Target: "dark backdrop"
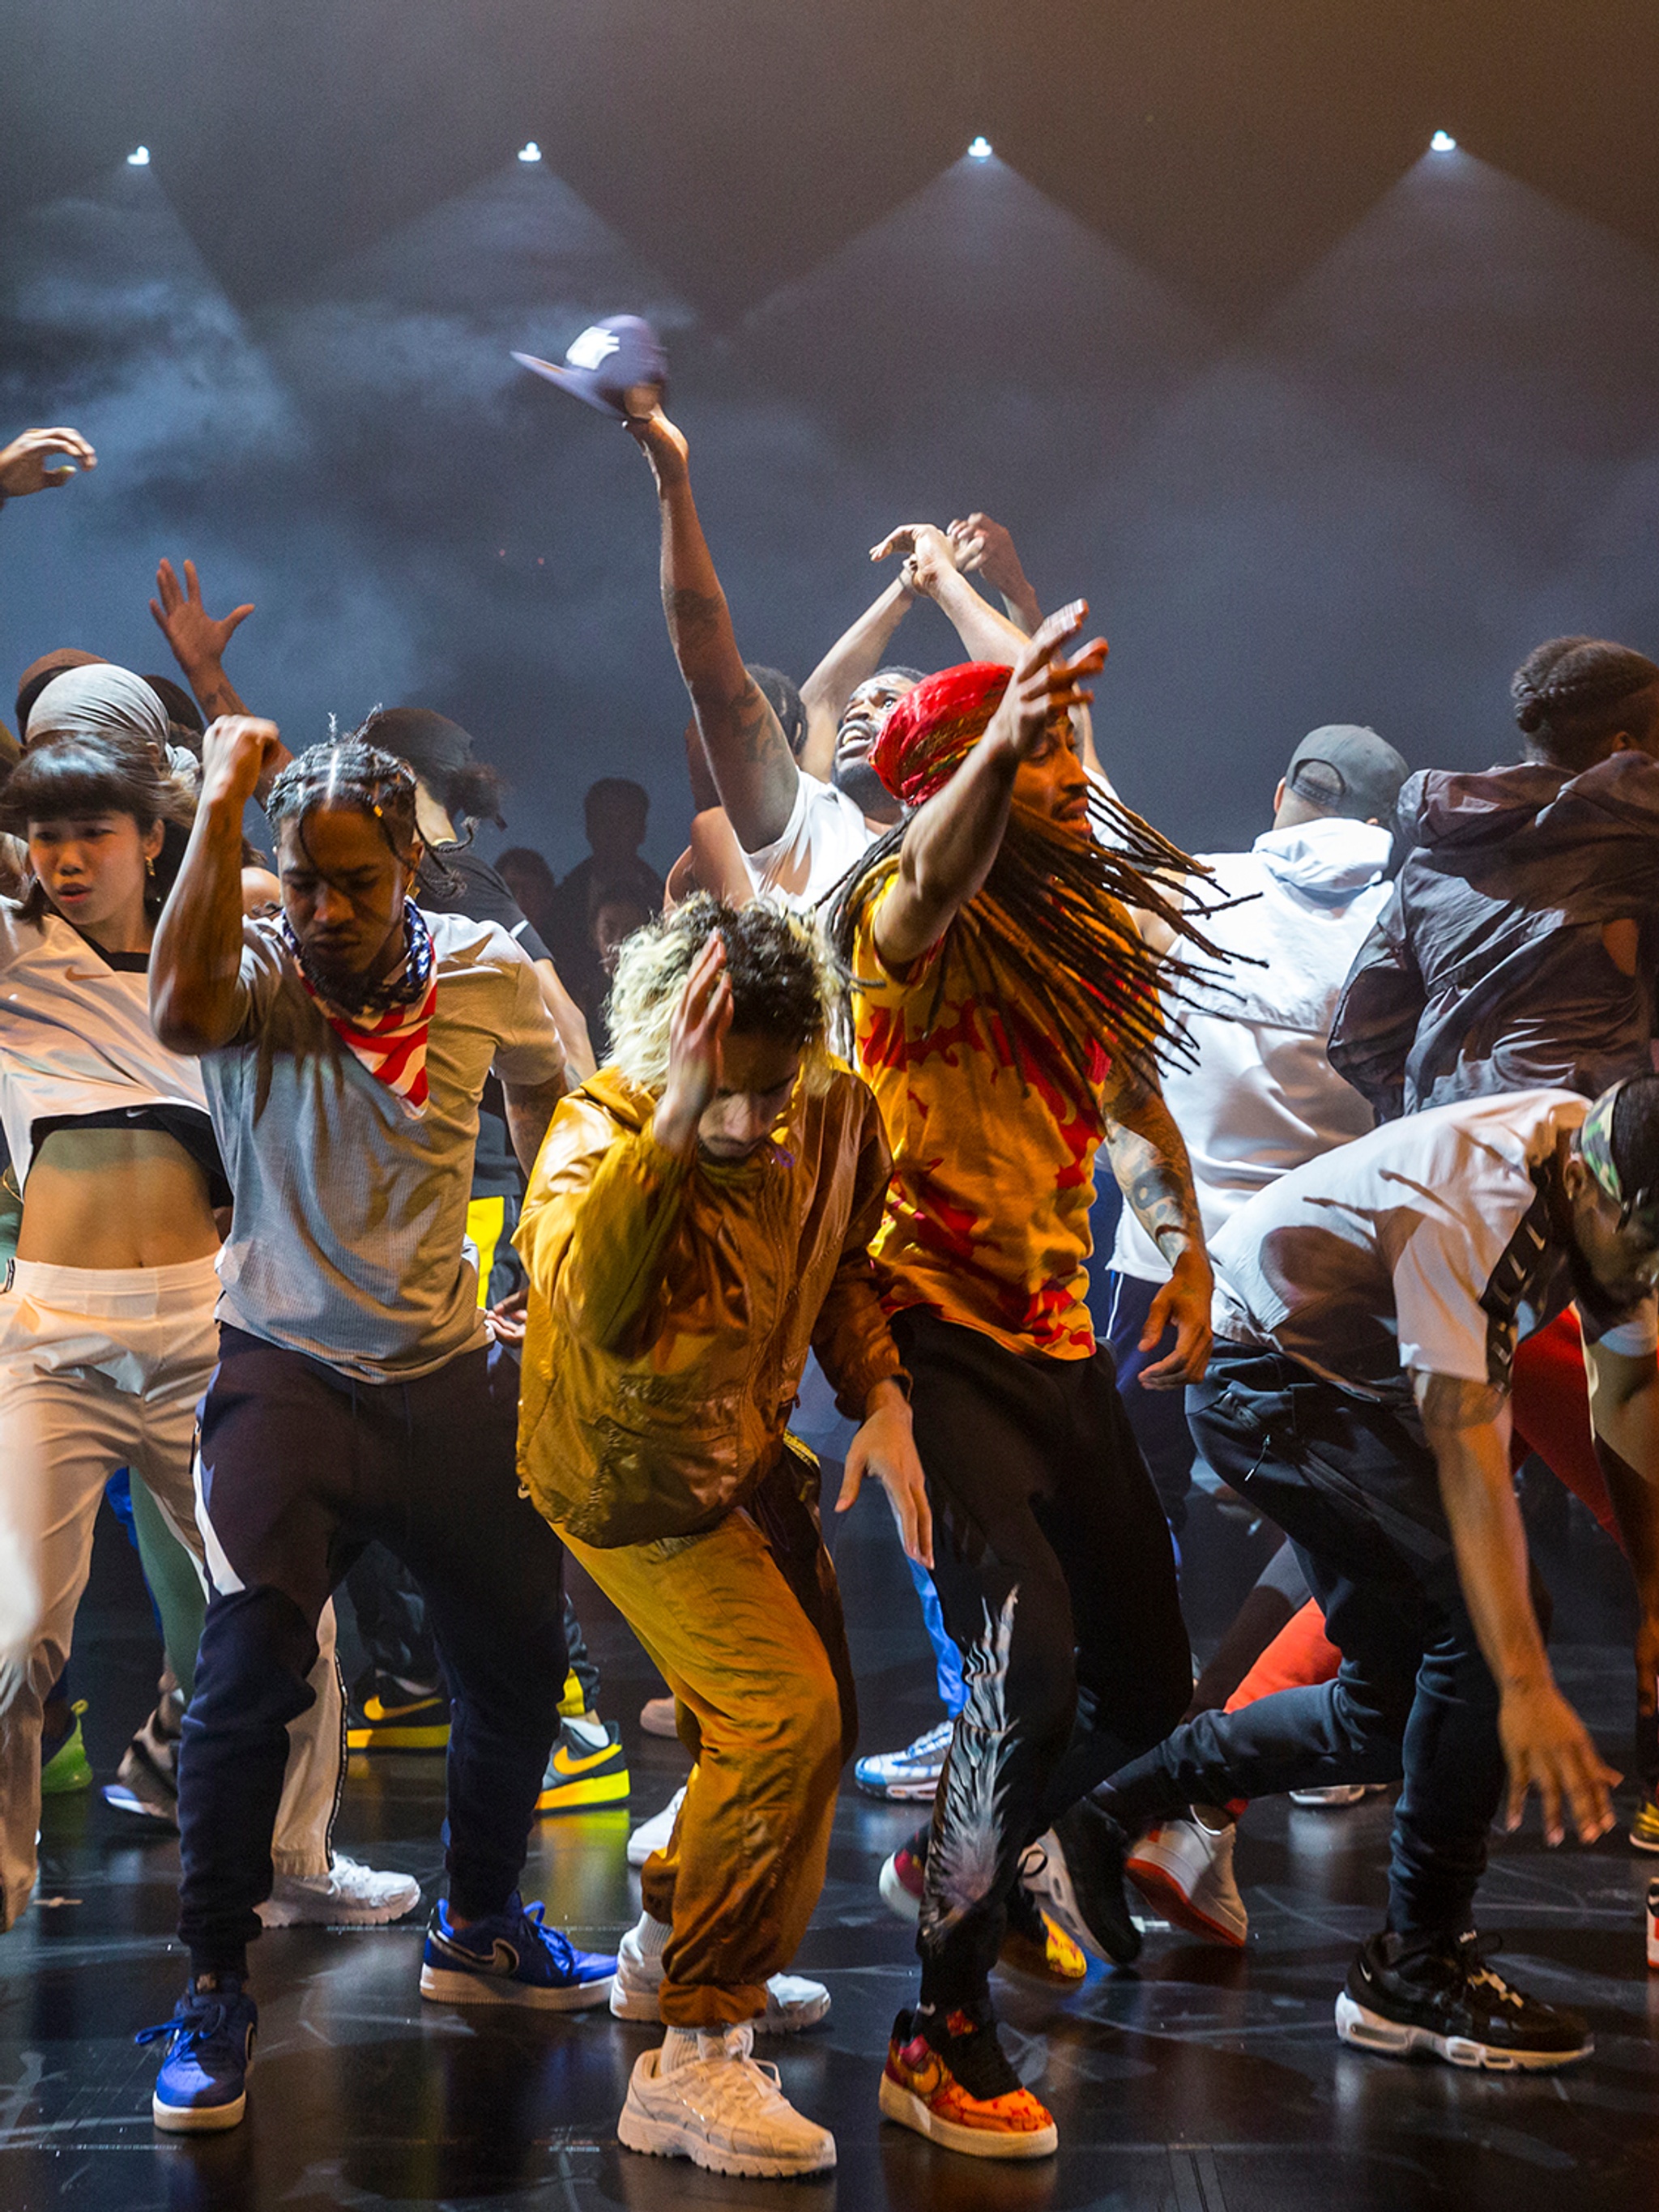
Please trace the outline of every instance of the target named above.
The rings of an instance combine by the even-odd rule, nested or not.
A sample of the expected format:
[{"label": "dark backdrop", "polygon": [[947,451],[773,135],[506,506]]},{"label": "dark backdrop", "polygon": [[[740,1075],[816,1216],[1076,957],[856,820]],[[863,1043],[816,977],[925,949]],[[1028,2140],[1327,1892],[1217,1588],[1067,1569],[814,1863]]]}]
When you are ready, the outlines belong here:
[{"label": "dark backdrop", "polygon": [[[0,673],[55,643],[82,643],[145,669],[166,665],[143,605],[157,556],[197,558],[212,603],[254,599],[231,671],[296,744],[393,700],[435,704],[465,720],[513,777],[510,836],[542,844],[561,871],[580,854],[580,793],[600,773],[638,775],[656,802],[649,850],[665,863],[681,842],[683,705],[656,607],[654,500],[626,435],[514,368],[510,346],[555,355],[598,313],[643,311],[663,327],[704,514],[748,653],[802,674],[880,582],[866,550],[893,522],[985,507],[1012,526],[1046,605],[1081,590],[1114,643],[1097,719],[1125,793],[1190,845],[1226,845],[1255,832],[1291,744],[1316,721],[1370,720],[1418,763],[1472,764],[1508,754],[1507,673],[1539,636],[1582,628],[1659,647],[1651,515],[1659,483],[1659,144],[1643,109],[1659,55],[1656,11],[1583,0],[1568,6],[1025,5],[818,0],[539,0],[489,6],[416,0],[12,0],[0,102],[0,426],[71,421],[100,447],[96,476],[0,518]],[[896,649],[927,665],[951,658],[950,633],[923,609]],[[981,129],[998,158],[961,158]]]}]

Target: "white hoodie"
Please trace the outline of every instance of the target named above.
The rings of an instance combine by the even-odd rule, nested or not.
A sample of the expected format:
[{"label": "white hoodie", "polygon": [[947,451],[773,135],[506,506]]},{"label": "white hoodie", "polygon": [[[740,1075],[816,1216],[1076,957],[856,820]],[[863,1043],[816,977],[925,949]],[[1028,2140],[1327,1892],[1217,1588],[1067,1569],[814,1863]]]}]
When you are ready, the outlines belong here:
[{"label": "white hoodie", "polygon": [[[1255,1192],[1310,1158],[1366,1133],[1374,1121],[1369,1105],[1332,1069],[1325,1051],[1337,1000],[1355,955],[1387,898],[1390,834],[1382,828],[1340,817],[1326,817],[1262,835],[1249,854],[1201,855],[1213,876],[1209,890],[1243,902],[1204,923],[1206,935],[1241,958],[1225,969],[1199,960],[1217,981],[1183,1024],[1198,1056],[1191,1068],[1171,1068],[1164,1078],[1164,1094],[1188,1152],[1207,1242]],[[1111,1261],[1121,1273],[1160,1283],[1170,1268],[1126,1204]]]}]

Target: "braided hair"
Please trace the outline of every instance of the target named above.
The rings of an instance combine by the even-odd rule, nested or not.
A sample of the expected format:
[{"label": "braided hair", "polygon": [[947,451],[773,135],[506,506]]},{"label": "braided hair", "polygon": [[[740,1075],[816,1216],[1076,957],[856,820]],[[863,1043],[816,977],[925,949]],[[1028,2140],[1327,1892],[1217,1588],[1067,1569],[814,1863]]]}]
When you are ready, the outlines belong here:
[{"label": "braided hair", "polygon": [[305,819],[318,808],[353,810],[377,821],[389,848],[399,860],[410,865],[417,840],[416,776],[406,763],[353,735],[312,747],[292,760],[276,778],[265,804],[267,816],[278,833],[284,821],[295,821],[303,849]]},{"label": "braided hair", "polygon": [[1657,718],[1655,702],[1633,715],[1632,704],[1637,695],[1659,684],[1659,665],[1641,653],[1607,641],[1569,635],[1546,641],[1532,652],[1514,675],[1510,687],[1516,720],[1524,736],[1524,757],[1578,773],[1607,755],[1612,738],[1622,731],[1644,735]]}]

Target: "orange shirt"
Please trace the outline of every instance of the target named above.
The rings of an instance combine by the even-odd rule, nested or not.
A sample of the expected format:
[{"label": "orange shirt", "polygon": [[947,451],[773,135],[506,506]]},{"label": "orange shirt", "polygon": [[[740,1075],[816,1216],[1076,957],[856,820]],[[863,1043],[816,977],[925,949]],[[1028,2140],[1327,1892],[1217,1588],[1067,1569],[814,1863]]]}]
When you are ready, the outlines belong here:
[{"label": "orange shirt", "polygon": [[[1018,1006],[1018,984],[1001,975],[994,949],[968,909],[902,979],[886,970],[875,945],[873,920],[892,884],[892,872],[872,886],[859,923],[852,966],[859,1068],[878,1097],[895,1162],[885,1211],[872,1247],[889,1312],[915,1307],[987,1334],[1014,1352],[1082,1359],[1096,1348],[1085,1291],[1095,1152],[1103,1135],[1112,1061],[1103,1042],[1091,1044],[1091,1093],[1078,1097],[1075,1079],[1039,1026],[1015,1017],[1023,1052],[1017,1060],[1003,1010]],[[977,995],[976,975],[998,986],[994,1000]]]}]

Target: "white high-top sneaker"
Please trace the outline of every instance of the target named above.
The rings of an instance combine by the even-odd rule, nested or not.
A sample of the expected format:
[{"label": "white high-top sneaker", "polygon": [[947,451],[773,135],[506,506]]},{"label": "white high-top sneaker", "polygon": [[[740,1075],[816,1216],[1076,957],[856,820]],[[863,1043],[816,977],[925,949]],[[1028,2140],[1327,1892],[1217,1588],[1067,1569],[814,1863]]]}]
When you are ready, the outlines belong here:
[{"label": "white high-top sneaker", "polygon": [[[746,2024],[696,2033],[696,2054],[663,2068],[665,2048],[647,2051],[636,2061],[617,2127],[618,2140],[631,2150],[664,2156],[684,2156],[709,2171],[753,2178],[784,2178],[834,2169],[837,2159],[833,2135],[799,2115],[783,2095],[775,2068],[752,2059],[752,2029]],[[680,2043],[679,2033],[671,2031],[670,2043]]]},{"label": "white high-top sneaker", "polygon": [[1170,1820],[1151,1830],[1133,1844],[1124,1869],[1129,1879],[1176,1926],[1227,1948],[1243,1948],[1248,1936],[1248,1912],[1235,1879],[1233,1866],[1237,1830],[1231,1820],[1215,1830],[1192,1818]]},{"label": "white high-top sneaker", "polygon": [[420,1884],[409,1875],[370,1869],[337,1851],[328,1873],[313,1878],[277,1875],[270,1896],[257,1908],[262,1923],[270,1928],[301,1924],[337,1926],[379,1925],[398,1920],[420,1903]]},{"label": "white high-top sneaker", "polygon": [[683,1786],[659,1814],[641,1823],[630,1832],[626,1847],[627,1863],[631,1867],[641,1868],[654,1851],[665,1849],[672,1837],[676,1820],[686,1793]]},{"label": "white high-top sneaker", "polygon": [[[622,1938],[610,2002],[614,2016],[636,2021],[660,2021],[659,1994],[664,1978],[663,1954],[671,1929],[647,1914]],[[768,1980],[766,2013],[750,2023],[757,2033],[793,2033],[818,2024],[830,2010],[830,1994],[823,1984],[799,1977],[779,1973]]]}]

